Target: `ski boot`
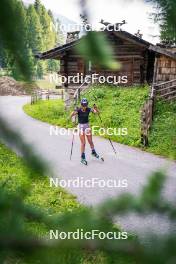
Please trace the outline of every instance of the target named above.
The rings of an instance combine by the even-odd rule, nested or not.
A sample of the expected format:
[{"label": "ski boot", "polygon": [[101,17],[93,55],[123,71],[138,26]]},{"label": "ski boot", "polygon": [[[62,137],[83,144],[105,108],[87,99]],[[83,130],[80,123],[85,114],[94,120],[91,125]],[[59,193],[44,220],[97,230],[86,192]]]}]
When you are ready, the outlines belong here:
[{"label": "ski boot", "polygon": [[96,158],[102,160],[100,161],[104,161],[104,158],[99,156],[93,148],[91,155],[92,153],[92,156]]},{"label": "ski boot", "polygon": [[89,165],[88,164],[85,157],[85,153],[82,153],[81,158],[81,163],[85,165]]}]

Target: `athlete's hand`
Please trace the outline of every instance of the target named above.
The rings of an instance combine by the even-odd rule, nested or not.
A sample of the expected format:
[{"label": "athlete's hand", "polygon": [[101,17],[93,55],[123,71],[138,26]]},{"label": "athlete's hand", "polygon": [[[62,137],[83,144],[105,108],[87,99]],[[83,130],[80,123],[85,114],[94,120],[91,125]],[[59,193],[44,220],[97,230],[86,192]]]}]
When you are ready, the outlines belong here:
[{"label": "athlete's hand", "polygon": [[93,106],[93,109],[96,114],[97,113],[100,111],[98,109],[95,103]]}]

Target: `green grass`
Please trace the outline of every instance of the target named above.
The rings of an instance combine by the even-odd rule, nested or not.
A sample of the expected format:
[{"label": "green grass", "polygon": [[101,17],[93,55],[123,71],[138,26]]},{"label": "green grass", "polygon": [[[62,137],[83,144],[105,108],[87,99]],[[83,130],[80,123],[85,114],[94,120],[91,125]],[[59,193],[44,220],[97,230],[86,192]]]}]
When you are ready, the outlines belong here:
[{"label": "green grass", "polygon": [[[95,102],[100,109],[103,125],[100,124],[100,121],[96,115],[91,115],[90,120],[91,125],[100,126],[98,127],[127,128],[128,130],[128,135],[122,136],[123,135],[118,136],[114,135],[110,137],[113,140],[120,143],[144,149],[150,152],[174,159],[176,159],[176,103],[157,102],[155,113],[155,117],[149,139],[150,147],[145,148],[141,145],[140,134],[141,125],[140,123],[141,111],[140,113],[141,108],[148,97],[149,89],[148,87],[120,88],[110,88],[106,86],[95,86],[84,94],[84,97],[88,98],[91,107]],[[51,101],[40,101],[36,104],[31,106],[30,104],[24,106],[24,111],[31,116],[35,118],[51,124],[66,127],[73,127],[73,124],[68,119],[70,113],[65,111],[63,102],[60,100],[55,100]]]},{"label": "green grass", "polygon": [[76,200],[76,197],[68,193],[64,189],[57,187],[57,188],[49,186],[49,177],[33,177],[30,180],[28,176],[29,174],[29,170],[26,166],[22,158],[19,157],[5,146],[0,143],[0,179],[1,185],[4,181],[6,187],[9,192],[14,192],[19,191],[23,189],[27,186],[30,186],[29,194],[26,198],[26,203],[41,207],[45,210],[51,214],[54,214],[60,212],[65,212],[65,211],[80,207]]},{"label": "green grass", "polygon": [[[148,96],[148,87],[126,88],[108,88],[104,85],[101,89],[99,86],[97,88],[89,90],[85,96],[87,97],[90,102],[90,106],[95,102],[99,108],[101,113],[101,117],[103,121],[103,127],[107,128],[109,127],[121,129],[126,127],[128,131],[128,135],[122,136],[124,135],[115,135],[111,136],[111,139],[117,142],[133,146],[140,146],[140,110],[145,101]],[[102,128],[100,121],[96,115],[91,115],[91,121],[92,125],[98,125]]]},{"label": "green grass", "polygon": [[28,104],[24,106],[24,111],[31,116],[42,121],[55,125],[66,127],[70,127],[72,126],[71,122],[68,122],[69,114],[65,111],[64,107],[64,103],[59,99],[55,100],[38,101],[35,105],[32,105]]},{"label": "green grass", "polygon": [[[49,187],[49,177],[36,177],[32,174],[30,174],[29,168],[25,164],[22,158],[19,157],[5,146],[0,143],[0,184],[5,186],[7,192],[16,194],[17,193],[23,195],[25,189],[29,193],[25,197],[25,203],[33,206],[37,208],[42,208],[47,214],[52,215],[65,212],[76,209],[81,207],[74,196],[68,193],[64,189],[57,187]],[[42,225],[36,224],[37,223],[30,224],[26,223],[26,228],[39,235],[43,235],[48,232],[46,228]],[[30,179],[29,174],[31,177]]]},{"label": "green grass", "polygon": [[[9,194],[18,194],[18,196],[23,197],[26,205],[32,205],[33,208],[40,209],[50,216],[58,215],[58,213],[63,213],[75,210],[82,210],[83,208],[76,200],[76,198],[61,188],[49,188],[49,179],[46,177],[34,177],[34,174],[30,179],[30,169],[25,164],[22,158],[19,157],[4,145],[0,143],[0,185],[4,187]],[[74,258],[77,259],[79,264],[91,264],[96,263],[106,264],[108,256],[101,252],[92,253],[86,252],[84,254],[73,250],[68,252],[61,250],[59,253],[60,258],[63,259],[62,263],[70,263],[68,258],[72,258],[74,253]],[[12,264],[37,264],[42,263],[42,255],[36,252],[36,256],[35,254],[30,257],[28,254],[21,254],[17,257],[13,252],[9,252],[5,262]],[[7,230],[7,233],[14,232],[14,227],[18,220],[22,225],[24,221],[18,219],[17,215],[15,213],[13,218],[13,213],[9,209],[9,213],[2,213],[0,220],[0,229]],[[25,226],[26,234],[37,234],[38,236],[42,236],[48,234],[48,228],[42,223],[31,222],[26,221]],[[131,264],[135,262],[132,259],[117,255],[118,261],[119,264]],[[58,263],[58,252],[53,249],[53,253],[50,251],[50,256],[55,260],[54,263]],[[0,260],[2,256],[1,254],[7,254],[1,251],[0,255]],[[3,201],[1,201],[1,206],[3,205]],[[16,233],[19,230],[15,230]],[[35,257],[35,260],[32,258]]]},{"label": "green grass", "polygon": [[[57,187],[49,187],[49,177],[35,177],[32,172],[25,164],[22,158],[19,157],[4,145],[0,143],[0,185],[4,187],[7,193],[17,195],[24,198],[25,205],[30,205],[37,210],[41,209],[48,215],[57,215],[61,213],[69,212],[81,208],[81,205],[77,202],[76,197],[68,193],[64,189]],[[45,225],[34,222],[30,222],[26,221],[24,224],[26,233],[31,233],[35,234],[39,236],[47,235],[49,231]],[[1,215],[0,222],[0,229],[3,228],[4,224],[8,228],[8,232],[10,232],[9,228],[12,228],[12,232],[14,231],[11,225],[11,219],[10,215],[13,215],[13,212],[9,213],[10,214]],[[21,259],[12,258],[12,260],[7,263],[17,264],[15,263],[24,264],[29,262],[25,262]],[[16,222],[14,218],[14,227]]]},{"label": "green grass", "polygon": [[160,154],[161,155],[166,156],[172,159],[176,159],[176,102],[174,102],[170,103],[162,101],[158,101],[156,105],[154,120],[150,134],[149,139],[150,147],[149,145],[148,150],[156,154]]},{"label": "green grass", "polygon": [[[121,128],[128,128],[128,136],[121,136],[115,135],[111,136],[112,140],[125,144],[133,146],[140,146],[140,110],[146,99],[148,95],[148,87],[128,89],[120,88],[108,88],[105,86],[101,86],[90,90],[84,95],[88,98],[90,107],[96,102],[101,112],[104,127]],[[64,108],[64,104],[59,100],[54,100],[52,101],[41,101],[34,105],[25,105],[24,109],[26,113],[35,118],[51,124],[66,127],[72,127],[71,121],[68,123],[69,113],[65,112]],[[92,125],[102,127],[97,115],[91,115],[90,121]]]}]

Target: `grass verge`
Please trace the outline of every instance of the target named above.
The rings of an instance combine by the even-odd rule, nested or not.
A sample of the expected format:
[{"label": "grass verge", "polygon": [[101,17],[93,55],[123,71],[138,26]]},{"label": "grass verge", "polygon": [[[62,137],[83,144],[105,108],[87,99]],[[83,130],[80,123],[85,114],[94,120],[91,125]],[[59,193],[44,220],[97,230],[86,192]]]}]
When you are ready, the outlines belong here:
[{"label": "grass verge", "polygon": [[[18,196],[23,197],[26,205],[30,205],[34,208],[44,210],[49,216],[72,211],[75,210],[81,210],[84,208],[77,203],[76,199],[73,195],[69,194],[61,188],[49,188],[49,181],[47,177],[36,177],[29,178],[29,168],[25,164],[22,158],[19,157],[4,145],[0,143],[0,185],[4,187],[9,194],[18,194]],[[69,259],[73,259],[73,255],[77,262],[74,263],[87,264],[92,264],[96,262],[103,264],[107,263],[108,257],[101,252],[97,252],[92,254],[89,252],[85,252],[85,254],[73,250],[69,252],[65,252],[62,248],[59,252],[53,249],[53,254],[51,250],[49,257],[52,257],[52,263],[60,263],[58,259],[58,253],[59,255],[59,259],[62,259],[62,263],[65,264],[70,263]],[[8,254],[2,250],[0,256],[4,261],[4,255],[8,255],[4,263],[15,264],[30,264],[51,263],[48,256],[48,260],[42,261],[43,255],[37,253],[31,256],[27,253],[18,255],[18,257],[12,252],[8,252]],[[19,232],[18,230],[14,230],[18,221],[23,225],[23,222],[20,217],[9,210],[9,213],[3,211],[0,220],[0,231],[4,231],[1,233],[7,233],[10,237]],[[41,236],[48,234],[48,230],[44,224],[32,222],[31,221],[25,223],[26,234],[32,233]],[[130,258],[123,257],[114,254],[114,258],[118,258],[118,264],[134,264],[134,261]],[[2,206],[4,201],[0,201]]]},{"label": "grass verge", "polygon": [[26,186],[30,186],[29,194],[25,199],[26,203],[38,207],[42,207],[47,213],[54,214],[60,212],[64,212],[72,210],[80,207],[74,196],[68,193],[63,189],[58,187],[56,188],[49,186],[49,177],[33,177],[29,180],[29,170],[26,166],[22,158],[19,157],[4,145],[0,143],[0,182],[4,184],[10,193],[19,191],[26,188]]}]

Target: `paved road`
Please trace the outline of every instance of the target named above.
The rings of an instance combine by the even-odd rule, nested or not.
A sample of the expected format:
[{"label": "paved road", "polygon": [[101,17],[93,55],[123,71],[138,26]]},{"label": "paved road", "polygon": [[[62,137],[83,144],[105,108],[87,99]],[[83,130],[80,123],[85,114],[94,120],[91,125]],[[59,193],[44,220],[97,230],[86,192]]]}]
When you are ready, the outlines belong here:
[{"label": "paved road", "polygon": [[[98,137],[94,138],[96,148],[102,155],[105,159],[104,163],[93,159],[90,155],[90,151],[87,145],[87,157],[89,164],[87,167],[80,163],[80,155],[79,151],[80,145],[78,137],[76,135],[72,161],[69,160],[70,150],[72,135],[58,136],[54,135],[50,136],[50,125],[36,120],[26,115],[22,110],[22,106],[29,101],[29,97],[0,97],[0,105],[1,113],[12,127],[20,132],[26,141],[35,147],[36,152],[47,160],[53,169],[55,177],[61,177],[66,180],[82,177],[89,180],[96,178],[106,181],[112,179],[119,183],[127,179],[128,188],[100,188],[96,186],[95,188],[85,188],[87,187],[78,188],[71,186],[66,188],[72,193],[75,194],[80,202],[89,206],[93,206],[101,202],[107,198],[113,197],[127,191],[134,194],[138,194],[152,172],[160,168],[167,169],[168,177],[167,184],[163,194],[172,202],[176,197],[176,162],[172,162],[154,155],[142,151],[138,149],[114,143],[118,153],[116,158],[108,141]],[[146,230],[156,231],[160,233],[165,233],[171,227],[168,220],[159,218],[157,215],[151,215],[142,219],[135,215],[131,214],[117,219],[125,230],[143,232]]]}]

